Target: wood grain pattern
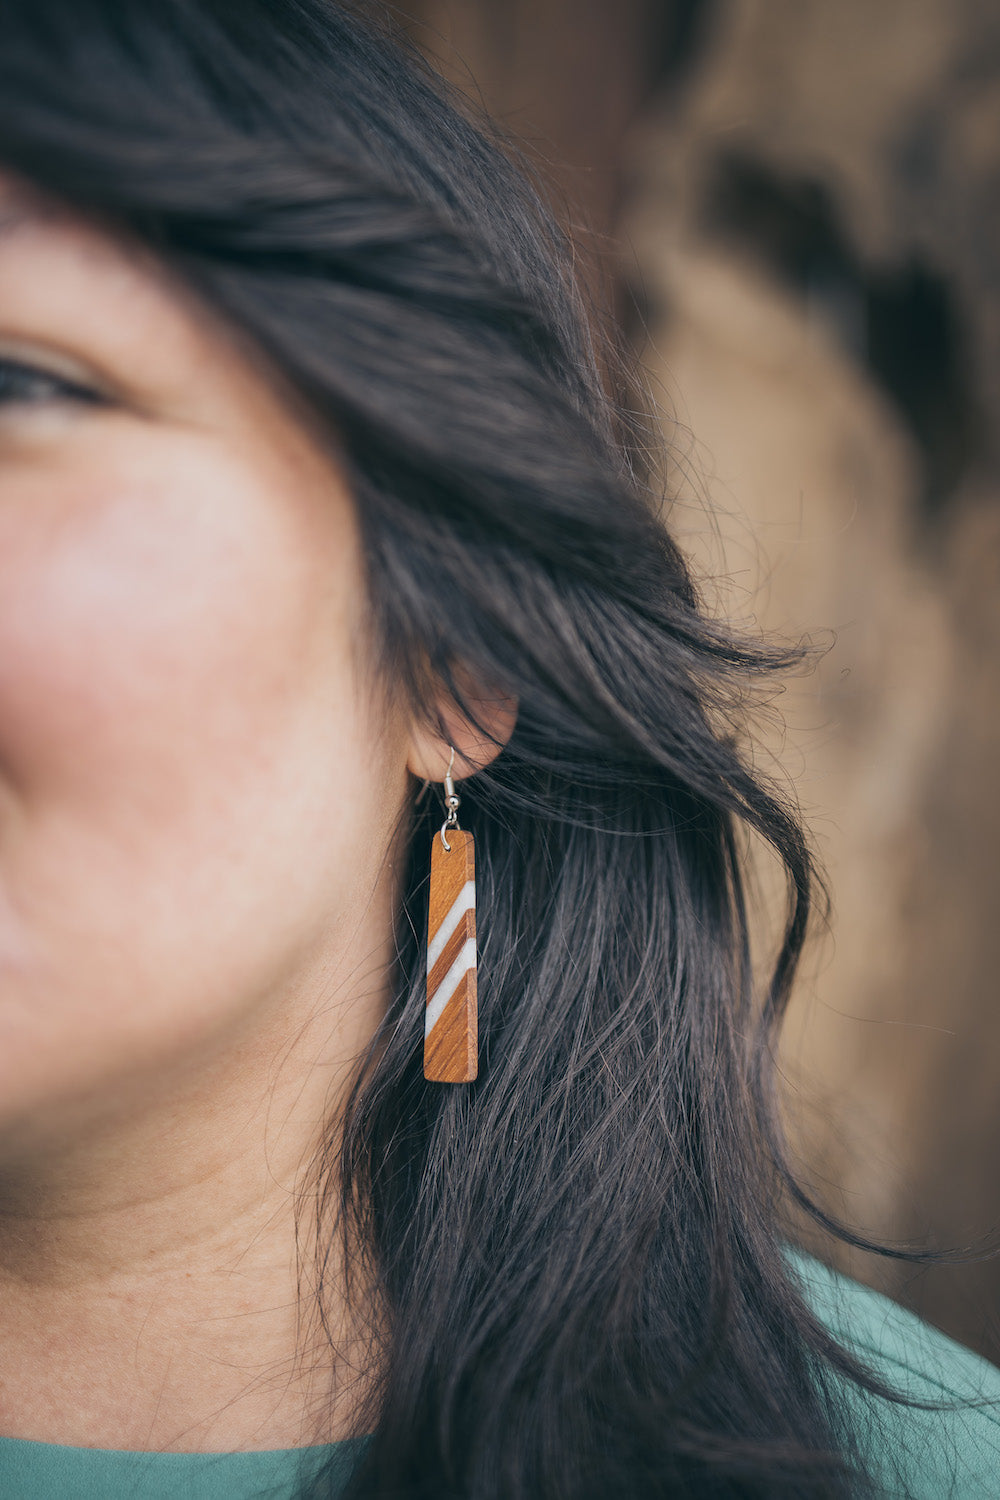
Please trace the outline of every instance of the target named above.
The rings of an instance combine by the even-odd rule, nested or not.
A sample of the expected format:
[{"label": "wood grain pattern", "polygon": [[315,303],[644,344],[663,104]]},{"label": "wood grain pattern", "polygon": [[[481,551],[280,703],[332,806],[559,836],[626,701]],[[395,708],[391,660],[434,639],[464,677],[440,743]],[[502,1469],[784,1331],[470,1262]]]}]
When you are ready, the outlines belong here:
[{"label": "wood grain pattern", "polygon": [[478,1072],[477,983],[474,839],[470,832],[452,828],[446,835],[452,851],[446,851],[437,832],[432,840],[429,906],[427,971],[427,1006],[425,1016],[424,1075],[429,1081],[464,1082],[476,1079]]}]

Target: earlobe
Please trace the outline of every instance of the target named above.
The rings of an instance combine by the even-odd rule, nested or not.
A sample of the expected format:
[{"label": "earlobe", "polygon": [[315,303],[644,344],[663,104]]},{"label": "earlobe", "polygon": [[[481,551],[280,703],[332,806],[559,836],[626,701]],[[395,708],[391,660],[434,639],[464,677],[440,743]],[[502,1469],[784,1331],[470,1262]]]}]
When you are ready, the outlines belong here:
[{"label": "earlobe", "polygon": [[448,768],[453,748],[455,753],[451,772],[455,780],[471,776],[492,762],[508,742],[515,726],[518,709],[517,699],[504,693],[488,697],[477,696],[469,699],[469,707],[476,722],[471,722],[451,700],[441,705],[439,715],[440,729],[425,723],[413,725],[407,767],[419,780],[442,781]]}]

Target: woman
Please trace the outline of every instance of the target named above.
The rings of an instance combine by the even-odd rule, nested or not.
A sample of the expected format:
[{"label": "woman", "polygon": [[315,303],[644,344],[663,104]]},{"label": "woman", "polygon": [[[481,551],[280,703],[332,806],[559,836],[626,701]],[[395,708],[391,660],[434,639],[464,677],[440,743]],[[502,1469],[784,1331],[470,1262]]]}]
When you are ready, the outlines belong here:
[{"label": "woman", "polygon": [[[752,681],[781,661],[708,619],[636,469],[637,440],[607,398],[559,237],[523,178],[410,57],[332,0],[3,0],[0,63],[0,760],[3,797],[0,1205],[3,1495],[561,1497],[927,1495],[993,1493],[997,1419],[969,1404],[925,1411],[893,1400],[894,1386],[912,1399],[1000,1395],[995,1371],[898,1313],[785,1244],[778,1205],[789,1183],[772,1098],[770,1047],[803,942],[813,873],[799,824],[740,756],[740,709]],[[444,1063],[422,1039],[440,987],[425,968],[446,845],[465,850],[473,835],[479,1030],[475,1028],[469,900],[449,897],[462,954]],[[762,997],[752,982],[741,872],[745,833],[770,846],[788,875],[789,919]]]}]

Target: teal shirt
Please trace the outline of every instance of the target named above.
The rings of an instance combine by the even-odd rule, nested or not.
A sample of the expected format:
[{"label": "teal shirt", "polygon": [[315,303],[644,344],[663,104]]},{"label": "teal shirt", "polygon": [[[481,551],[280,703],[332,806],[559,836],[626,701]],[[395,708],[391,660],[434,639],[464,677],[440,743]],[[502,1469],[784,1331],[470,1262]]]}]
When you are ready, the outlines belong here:
[{"label": "teal shirt", "polygon": [[[988,1400],[997,1406],[959,1406],[953,1410],[922,1411],[852,1396],[861,1447],[890,1500],[997,1500],[1000,1495],[1000,1371],[885,1298],[797,1253],[791,1263],[818,1315],[838,1337],[895,1388],[920,1400],[965,1402]],[[332,1458],[336,1469],[331,1495],[345,1485],[365,1440],[354,1440],[324,1447],[275,1451],[210,1454],[117,1452],[0,1438],[0,1496],[5,1500],[227,1500],[294,1500],[301,1477]]]}]

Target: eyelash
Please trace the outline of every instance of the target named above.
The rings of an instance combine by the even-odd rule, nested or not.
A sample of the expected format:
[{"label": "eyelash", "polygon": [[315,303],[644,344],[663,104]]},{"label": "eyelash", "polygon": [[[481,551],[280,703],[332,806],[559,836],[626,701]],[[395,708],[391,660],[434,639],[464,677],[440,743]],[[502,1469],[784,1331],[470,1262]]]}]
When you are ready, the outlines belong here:
[{"label": "eyelash", "polygon": [[103,398],[96,392],[52,373],[21,362],[0,357],[0,406],[20,404],[33,405],[68,401],[94,405],[102,404]]}]

